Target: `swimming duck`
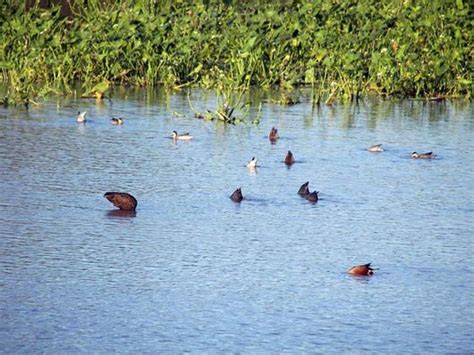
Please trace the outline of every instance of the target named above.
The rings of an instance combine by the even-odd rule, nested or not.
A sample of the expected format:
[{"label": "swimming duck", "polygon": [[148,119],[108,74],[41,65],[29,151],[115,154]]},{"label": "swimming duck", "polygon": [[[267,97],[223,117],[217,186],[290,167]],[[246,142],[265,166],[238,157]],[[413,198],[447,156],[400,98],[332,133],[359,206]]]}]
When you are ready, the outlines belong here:
[{"label": "swimming duck", "polygon": [[269,140],[272,142],[276,142],[277,139],[279,139],[278,130],[274,127],[273,126],[268,136]]},{"label": "swimming duck", "polygon": [[243,200],[243,196],[241,190],[241,188],[237,188],[232,194],[230,197],[231,200],[235,202],[239,203]]},{"label": "swimming duck", "polygon": [[411,158],[416,159],[433,159],[437,156],[432,153],[433,152],[421,153],[414,152],[411,154]]},{"label": "swimming duck", "polygon": [[309,187],[308,189],[309,182],[306,182],[299,188],[298,193],[301,196],[306,196],[310,194]]},{"label": "swimming duck", "polygon": [[124,122],[123,118],[117,117],[116,119],[115,117],[111,119],[111,123],[114,125],[122,125]]},{"label": "swimming duck", "polygon": [[305,197],[308,201],[315,203],[317,202],[319,198],[318,195],[319,191],[314,191],[312,192],[307,194]]},{"label": "swimming duck", "polygon": [[117,207],[121,210],[130,211],[135,211],[135,210],[137,206],[137,200],[133,196],[128,193],[122,192],[105,192],[104,197],[110,201],[113,205]]},{"label": "swimming duck", "polygon": [[347,271],[349,274],[359,276],[368,276],[373,275],[373,270],[377,270],[370,266],[371,264],[372,263],[367,263],[369,264],[360,265],[352,267]]},{"label": "swimming duck", "polygon": [[367,150],[370,152],[383,152],[384,150],[384,148],[382,148],[382,144],[378,144],[370,146]]},{"label": "swimming duck", "polygon": [[190,140],[194,137],[188,133],[178,134],[177,131],[173,131],[172,134],[172,138],[175,140]]},{"label": "swimming duck", "polygon": [[78,115],[76,119],[76,122],[79,123],[85,123],[86,121],[86,116],[87,112],[86,111],[81,113],[82,112],[78,111]]},{"label": "swimming duck", "polygon": [[286,165],[293,165],[291,164],[295,163],[295,159],[291,151],[289,149],[288,152],[286,156],[284,161]]},{"label": "swimming duck", "polygon": [[257,159],[255,157],[251,157],[253,158],[248,162],[247,167],[251,169],[255,169],[257,166]]}]

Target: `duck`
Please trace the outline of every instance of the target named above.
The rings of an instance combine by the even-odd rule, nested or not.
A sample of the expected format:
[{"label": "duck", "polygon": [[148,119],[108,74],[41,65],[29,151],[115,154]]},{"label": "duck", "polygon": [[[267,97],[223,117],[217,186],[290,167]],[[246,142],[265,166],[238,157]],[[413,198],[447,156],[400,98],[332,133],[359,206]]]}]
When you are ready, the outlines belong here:
[{"label": "duck", "polygon": [[437,156],[432,153],[434,152],[421,153],[417,153],[416,151],[411,154],[411,158],[416,159],[433,159]]},{"label": "duck", "polygon": [[231,200],[237,203],[239,203],[243,200],[243,196],[241,190],[241,188],[237,188],[232,194],[230,197]]},{"label": "duck", "polygon": [[252,157],[252,158],[248,163],[246,166],[248,167],[246,168],[255,169],[257,166],[257,159],[254,157]]},{"label": "duck", "polygon": [[272,142],[276,142],[277,138],[278,140],[279,138],[278,130],[274,127],[273,126],[268,136],[269,140]]},{"label": "duck", "polygon": [[81,113],[82,112],[78,111],[78,115],[76,119],[76,122],[79,123],[85,123],[86,121],[86,116],[87,112],[85,111]]},{"label": "duck", "polygon": [[172,134],[172,138],[175,140],[190,140],[194,137],[188,133],[178,134],[177,131],[173,131]]},{"label": "duck", "polygon": [[307,194],[305,197],[308,201],[315,203],[317,202],[319,198],[318,193],[319,195],[319,191],[314,191],[312,192]]},{"label": "duck", "polygon": [[292,152],[289,149],[288,152],[286,156],[284,161],[286,165],[290,166],[291,165],[294,163],[295,163],[295,159]]},{"label": "duck", "polygon": [[137,206],[137,201],[135,197],[128,193],[124,192],[106,192],[104,195],[105,198],[111,202],[114,206],[119,208],[120,210],[129,211],[135,211]]},{"label": "duck", "polygon": [[117,117],[118,118],[113,117],[111,120],[111,123],[114,125],[123,125],[124,121],[123,118]]},{"label": "duck", "polygon": [[307,181],[299,188],[298,193],[301,196],[306,196],[310,194],[309,187],[308,189],[309,181]]},{"label": "duck", "polygon": [[371,267],[371,263],[366,264],[354,266],[350,268],[347,272],[352,275],[359,276],[370,276],[374,274],[374,272],[372,271],[377,270]]},{"label": "duck", "polygon": [[384,151],[384,147],[383,149],[382,144],[375,144],[377,145],[373,145],[367,148],[369,149],[366,149],[370,152],[382,152]]}]

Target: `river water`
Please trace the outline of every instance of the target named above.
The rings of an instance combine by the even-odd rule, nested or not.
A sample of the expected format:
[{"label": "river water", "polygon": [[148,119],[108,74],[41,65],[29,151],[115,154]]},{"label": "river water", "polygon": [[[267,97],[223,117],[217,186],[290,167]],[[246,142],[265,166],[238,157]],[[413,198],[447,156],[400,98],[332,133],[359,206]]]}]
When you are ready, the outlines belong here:
[{"label": "river water", "polygon": [[[323,106],[314,110],[303,92],[300,104],[288,107],[268,102],[262,106],[260,125],[249,123],[258,113],[254,103],[245,124],[227,125],[193,118],[193,110],[215,109],[216,99],[212,93],[195,91],[189,101],[186,95],[127,91],[101,103],[85,99],[52,99],[26,110],[21,107],[0,108],[0,353],[186,353],[472,353],[474,349],[473,167],[474,157],[474,106],[468,102],[432,102],[365,99],[358,105]],[[106,191],[127,191],[139,199],[136,214],[119,214],[103,196]],[[377,269],[373,277],[352,277],[345,272],[351,266],[370,262]],[[314,205],[297,195],[299,186],[309,180],[311,189],[320,191],[320,201]],[[438,159],[412,160],[409,153],[433,150]],[[192,133],[193,140],[176,142],[169,138],[173,130]],[[278,128],[281,138],[273,145],[266,137],[272,125]],[[87,111],[90,121],[82,126],[74,121],[78,111]],[[240,186],[245,199],[238,205],[228,196]],[[289,169],[283,162],[288,149],[294,153],[297,162]],[[365,149],[374,143],[383,143],[384,153],[370,153]],[[244,166],[255,155],[260,165],[254,172]],[[124,116],[124,126],[112,126],[109,121],[112,116]]]}]

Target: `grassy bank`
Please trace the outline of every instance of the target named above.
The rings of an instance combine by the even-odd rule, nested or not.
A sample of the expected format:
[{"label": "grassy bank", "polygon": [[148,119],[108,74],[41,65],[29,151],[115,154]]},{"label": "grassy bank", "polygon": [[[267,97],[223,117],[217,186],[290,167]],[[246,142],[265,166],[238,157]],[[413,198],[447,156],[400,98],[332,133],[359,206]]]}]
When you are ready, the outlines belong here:
[{"label": "grassy bank", "polygon": [[27,97],[41,96],[52,92],[60,94],[70,92],[72,83],[80,81],[88,91],[105,91],[110,83],[143,86],[163,85],[173,88],[191,85],[218,89],[279,86],[286,89],[303,85],[314,86],[318,98],[323,95],[327,99],[347,99],[369,91],[384,95],[436,97],[473,97],[473,14],[471,2],[463,0],[361,0],[281,1],[277,4],[249,1],[162,1],[128,0],[103,2],[97,0],[75,1],[75,15],[71,18],[60,18],[59,9],[25,11],[22,1],[7,0],[0,5],[1,78],[11,84],[13,95]]}]

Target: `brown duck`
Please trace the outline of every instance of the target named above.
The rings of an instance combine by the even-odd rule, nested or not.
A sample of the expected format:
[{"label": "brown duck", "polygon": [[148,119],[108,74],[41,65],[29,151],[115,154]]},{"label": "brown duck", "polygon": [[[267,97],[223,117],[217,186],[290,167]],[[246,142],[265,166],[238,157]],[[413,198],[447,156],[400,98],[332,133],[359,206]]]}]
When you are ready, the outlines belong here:
[{"label": "brown duck", "polygon": [[373,270],[376,270],[370,266],[371,264],[372,263],[367,263],[369,264],[360,265],[352,267],[348,270],[348,273],[352,275],[359,276],[368,276],[373,275]]},{"label": "brown duck", "polygon": [[299,195],[304,197],[305,196],[309,195],[310,192],[308,187],[309,183],[310,182],[306,182],[299,188],[298,193]]},{"label": "brown duck", "polygon": [[241,190],[241,188],[237,188],[232,194],[230,197],[231,200],[235,202],[239,203],[243,200],[243,196]]},{"label": "brown duck", "polygon": [[268,136],[269,140],[272,142],[276,142],[277,139],[279,139],[278,130],[274,127],[273,126]]},{"label": "brown duck", "polygon": [[290,166],[291,165],[295,163],[295,159],[293,153],[289,150],[286,156],[284,161],[286,165]]},{"label": "brown duck", "polygon": [[121,210],[130,211],[135,211],[135,210],[137,206],[137,200],[131,195],[127,193],[123,192],[105,192],[104,197],[110,201],[113,205],[117,207]]},{"label": "brown duck", "polygon": [[318,195],[319,191],[313,191],[305,196],[306,199],[311,202],[316,203],[318,201],[319,197]]}]

